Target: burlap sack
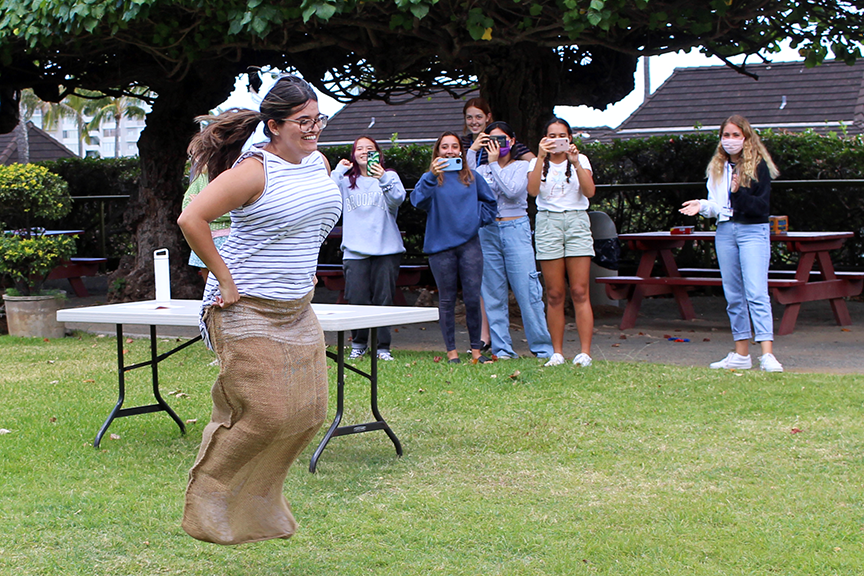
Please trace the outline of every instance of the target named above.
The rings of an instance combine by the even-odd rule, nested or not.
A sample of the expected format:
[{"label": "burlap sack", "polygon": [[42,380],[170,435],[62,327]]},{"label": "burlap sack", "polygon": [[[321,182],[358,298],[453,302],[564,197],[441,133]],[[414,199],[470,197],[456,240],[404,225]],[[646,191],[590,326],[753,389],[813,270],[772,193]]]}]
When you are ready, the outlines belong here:
[{"label": "burlap sack", "polygon": [[195,463],[190,471],[182,527],[193,538],[219,544],[234,544],[289,537],[296,531],[297,525],[282,491],[287,472],[294,461],[314,436],[326,417],[327,393],[326,359],[323,333],[310,304],[312,293],[298,301],[283,302],[244,297],[236,304],[226,309],[211,307],[206,316],[211,339],[222,368],[212,390],[213,408],[211,420],[204,430],[201,446]]}]

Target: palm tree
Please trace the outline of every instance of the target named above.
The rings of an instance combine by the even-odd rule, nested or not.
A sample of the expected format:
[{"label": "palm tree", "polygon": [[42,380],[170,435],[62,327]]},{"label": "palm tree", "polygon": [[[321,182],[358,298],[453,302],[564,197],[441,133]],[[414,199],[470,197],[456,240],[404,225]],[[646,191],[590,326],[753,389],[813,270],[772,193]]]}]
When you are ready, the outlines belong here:
[{"label": "palm tree", "polygon": [[88,125],[89,129],[98,129],[104,121],[114,121],[115,128],[114,133],[114,158],[120,157],[120,123],[123,117],[134,119],[143,119],[146,115],[146,110],[141,106],[145,102],[133,96],[122,96],[118,98],[106,97],[98,100],[98,104],[93,112],[93,116]]},{"label": "palm tree", "polygon": [[94,143],[89,133],[89,127],[85,116],[93,114],[107,98],[97,98],[100,93],[86,91],[81,94],[73,94],[66,97],[59,104],[43,103],[43,128],[50,130],[57,126],[62,118],[75,118],[78,135],[78,157],[84,157],[83,145]]}]

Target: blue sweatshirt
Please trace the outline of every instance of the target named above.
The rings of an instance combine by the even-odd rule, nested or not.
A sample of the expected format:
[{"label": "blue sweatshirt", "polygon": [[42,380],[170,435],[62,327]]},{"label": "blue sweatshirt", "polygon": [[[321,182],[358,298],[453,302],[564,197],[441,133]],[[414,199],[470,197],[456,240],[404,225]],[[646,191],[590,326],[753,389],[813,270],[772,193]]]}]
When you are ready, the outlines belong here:
[{"label": "blue sweatshirt", "polygon": [[460,181],[458,172],[444,172],[444,182],[439,187],[437,177],[430,172],[426,172],[417,183],[411,197],[411,201],[414,206],[427,212],[427,219],[424,246],[424,253],[433,254],[459,246],[472,239],[476,236],[480,227],[493,221],[497,213],[496,200],[486,181],[475,172],[473,181],[467,186]]},{"label": "blue sweatshirt", "polygon": [[406,252],[396,220],[398,208],[405,199],[406,191],[397,173],[388,169],[380,180],[366,176],[358,176],[355,189],[350,188],[350,181],[346,174],[349,168],[339,165],[333,171],[331,176],[340,189],[343,199],[343,209],[342,242],[343,260],[365,259],[374,256],[401,254]]}]

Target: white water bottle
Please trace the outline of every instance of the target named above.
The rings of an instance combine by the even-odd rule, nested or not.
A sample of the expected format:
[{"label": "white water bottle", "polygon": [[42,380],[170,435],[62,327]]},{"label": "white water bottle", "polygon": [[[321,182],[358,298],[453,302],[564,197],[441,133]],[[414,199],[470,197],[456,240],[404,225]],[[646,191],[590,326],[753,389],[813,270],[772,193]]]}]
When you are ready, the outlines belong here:
[{"label": "white water bottle", "polygon": [[155,299],[158,301],[169,301],[171,298],[170,277],[169,256],[169,250],[164,248],[154,251],[154,265],[155,287]]}]

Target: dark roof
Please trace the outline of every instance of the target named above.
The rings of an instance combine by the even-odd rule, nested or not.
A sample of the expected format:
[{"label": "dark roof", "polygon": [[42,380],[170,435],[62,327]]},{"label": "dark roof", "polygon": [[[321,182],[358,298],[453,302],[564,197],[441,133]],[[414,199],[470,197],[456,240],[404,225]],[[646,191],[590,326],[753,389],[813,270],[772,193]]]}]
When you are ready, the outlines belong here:
[{"label": "dark roof", "polygon": [[[47,133],[35,126],[32,122],[27,122],[30,153],[30,162],[48,161],[68,157],[74,157],[75,154]],[[18,152],[18,144],[15,131],[5,134],[0,134],[0,164],[7,165],[21,162]]]},{"label": "dark roof", "polygon": [[351,144],[360,136],[367,136],[373,138],[383,147],[389,147],[391,139],[395,133],[400,144],[433,144],[442,132],[449,130],[461,134],[464,123],[462,111],[465,101],[478,95],[478,92],[472,92],[459,99],[455,99],[445,92],[438,92],[426,97],[414,98],[406,97],[396,98],[389,104],[382,101],[358,101],[345,106],[331,118],[319,141],[320,146]]},{"label": "dark roof", "polygon": [[618,137],[638,137],[669,133],[694,132],[698,126],[705,130],[716,130],[727,117],[736,113],[745,116],[754,127],[802,131],[809,128],[818,132],[839,131],[845,125],[849,134],[864,133],[864,63],[860,59],[853,67],[838,61],[829,61],[810,69],[801,62],[795,62],[748,65],[746,69],[758,75],[757,81],[726,66],[679,68],[618,128]]},{"label": "dark roof", "polygon": [[[331,118],[319,142],[320,146],[352,144],[359,136],[368,136],[374,139],[384,148],[390,147],[392,134],[397,134],[399,143],[403,145],[413,143],[432,145],[443,132],[449,130],[461,135],[464,123],[462,110],[466,101],[480,94],[474,91],[457,100],[443,91],[423,98],[404,98],[397,100],[398,104],[387,104],[381,101],[358,101],[345,106]],[[574,135],[582,134],[583,140],[607,142],[614,139],[614,130],[606,126],[602,127],[581,128],[573,126]]]}]

